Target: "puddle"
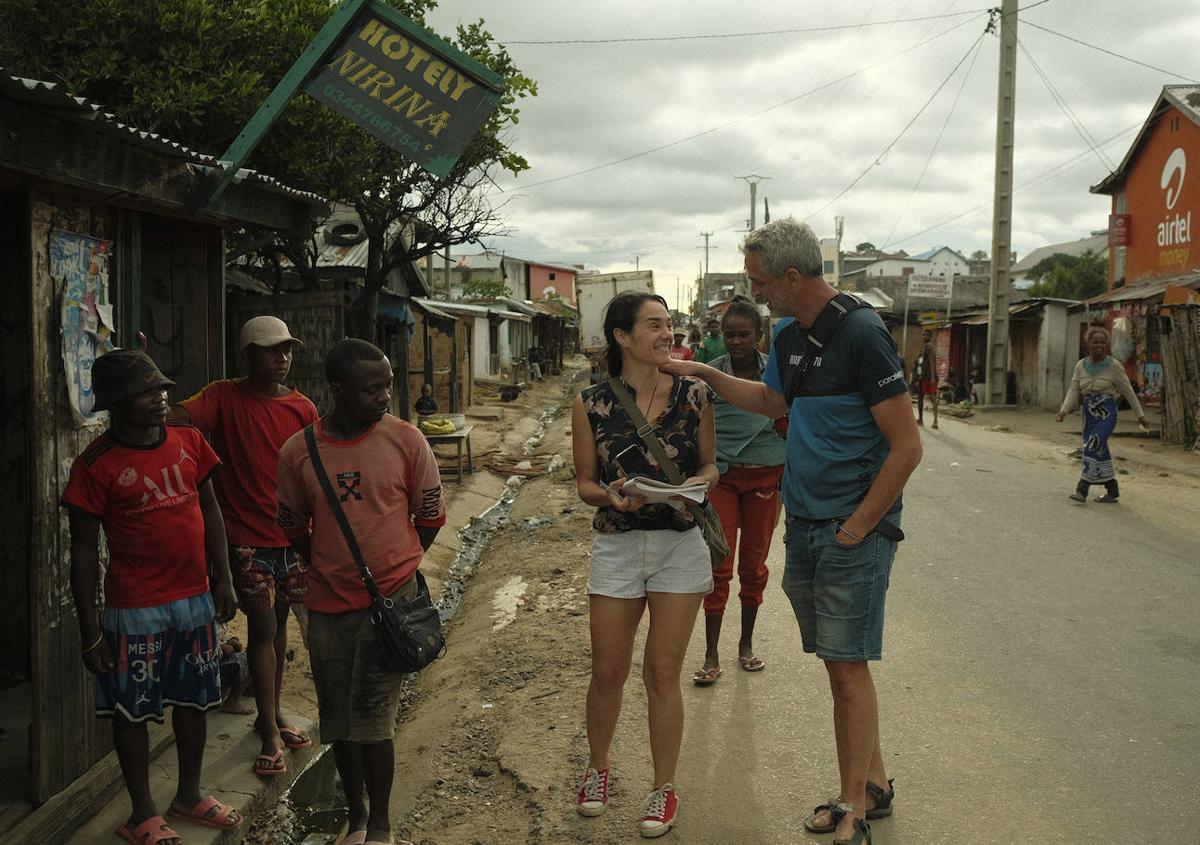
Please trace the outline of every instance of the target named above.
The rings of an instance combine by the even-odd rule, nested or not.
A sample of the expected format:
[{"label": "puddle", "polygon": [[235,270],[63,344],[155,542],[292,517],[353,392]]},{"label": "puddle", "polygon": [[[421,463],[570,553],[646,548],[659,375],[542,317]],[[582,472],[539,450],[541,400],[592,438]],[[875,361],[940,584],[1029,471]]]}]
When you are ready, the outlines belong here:
[{"label": "puddle", "polygon": [[515,621],[518,608],[525,604],[524,598],[528,585],[520,576],[514,576],[499,588],[493,597],[492,602],[494,609],[492,631],[498,631]]},{"label": "puddle", "polygon": [[[245,841],[277,845],[331,845],[346,819],[345,801],[332,755],[326,746],[302,772],[274,809],[271,817],[255,819]],[[453,618],[459,607],[470,577],[479,566],[487,546],[495,532],[509,524],[509,517],[519,491],[526,479],[518,475],[507,479],[504,490],[497,502],[459,531],[460,549],[443,583],[438,608],[443,621]],[[521,578],[512,578],[498,591],[493,601],[497,612],[497,626],[502,627],[512,622],[528,586]],[[543,441],[549,424],[570,406],[565,403],[541,411],[535,432],[523,443],[523,454],[532,454]],[[564,398],[573,396],[578,386],[579,378],[564,383]],[[561,456],[555,456],[548,468],[552,472],[564,464]],[[411,676],[406,682],[406,687],[413,682]]]}]

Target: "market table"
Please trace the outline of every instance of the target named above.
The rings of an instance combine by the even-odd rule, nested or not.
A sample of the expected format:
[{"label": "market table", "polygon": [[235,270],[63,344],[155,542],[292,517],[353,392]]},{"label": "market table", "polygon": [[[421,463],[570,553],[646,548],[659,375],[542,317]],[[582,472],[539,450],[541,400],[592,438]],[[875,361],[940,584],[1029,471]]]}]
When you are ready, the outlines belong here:
[{"label": "market table", "polygon": [[474,473],[470,436],[475,424],[467,424],[463,428],[448,434],[424,434],[430,444],[453,443],[457,446],[457,482],[461,484],[463,479],[463,446],[465,442],[466,447],[468,472]]}]

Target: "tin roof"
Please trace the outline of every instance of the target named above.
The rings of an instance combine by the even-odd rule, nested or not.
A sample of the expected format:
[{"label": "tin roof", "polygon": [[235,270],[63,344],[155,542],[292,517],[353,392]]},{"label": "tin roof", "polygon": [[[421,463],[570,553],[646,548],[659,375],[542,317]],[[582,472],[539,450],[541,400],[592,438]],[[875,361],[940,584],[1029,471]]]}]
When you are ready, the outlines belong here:
[{"label": "tin roof", "polygon": [[[218,166],[218,158],[199,152],[159,134],[142,130],[121,121],[101,105],[87,98],[70,94],[62,84],[10,75],[0,68],[0,98],[52,109],[87,123],[95,130],[162,154],[182,159],[199,174],[206,174]],[[237,183],[248,183],[308,204],[322,211],[327,210],[328,200],[316,194],[290,187],[261,172],[244,168],[238,170],[233,181]]]},{"label": "tin roof", "polygon": [[1163,294],[1167,288],[1173,286],[1200,290],[1200,273],[1193,272],[1167,277],[1152,278],[1135,282],[1078,303],[1071,310],[1088,309],[1092,306],[1107,303],[1135,301],[1144,301]]}]

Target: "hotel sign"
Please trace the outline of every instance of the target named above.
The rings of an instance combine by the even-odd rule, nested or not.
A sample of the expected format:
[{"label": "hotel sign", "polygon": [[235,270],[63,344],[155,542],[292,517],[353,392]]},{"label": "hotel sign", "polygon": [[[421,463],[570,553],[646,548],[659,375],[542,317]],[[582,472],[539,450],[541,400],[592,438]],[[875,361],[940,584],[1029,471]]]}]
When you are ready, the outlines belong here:
[{"label": "hotel sign", "polygon": [[446,177],[463,151],[497,106],[503,89],[501,78],[458,50],[377,0],[368,0],[326,53],[318,70],[304,83],[305,92],[439,177]]}]

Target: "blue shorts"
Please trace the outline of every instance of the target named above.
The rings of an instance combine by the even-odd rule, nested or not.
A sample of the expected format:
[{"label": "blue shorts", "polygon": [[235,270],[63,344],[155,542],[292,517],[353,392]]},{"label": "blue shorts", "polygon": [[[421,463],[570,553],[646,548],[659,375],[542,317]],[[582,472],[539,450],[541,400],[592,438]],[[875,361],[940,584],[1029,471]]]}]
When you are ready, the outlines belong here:
[{"label": "blue shorts", "polygon": [[102,616],[101,626],[114,661],[113,672],[96,678],[96,715],[112,717],[117,712],[130,722],[163,721],[165,705],[184,706],[204,711],[221,705],[219,661],[220,654],[211,595],[205,593],[161,605],[142,608],[106,608]]},{"label": "blue shorts", "polygon": [[[782,587],[790,601],[801,631],[803,650],[827,661],[856,662],[881,659],[885,600],[897,542],[872,532],[861,544],[850,547],[841,544],[834,538],[843,519],[809,521],[789,514],[786,519],[785,547],[786,553]],[[886,517],[899,528],[899,515]]]}]

